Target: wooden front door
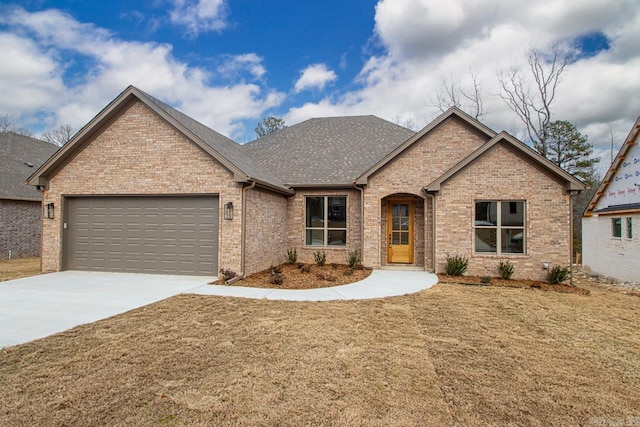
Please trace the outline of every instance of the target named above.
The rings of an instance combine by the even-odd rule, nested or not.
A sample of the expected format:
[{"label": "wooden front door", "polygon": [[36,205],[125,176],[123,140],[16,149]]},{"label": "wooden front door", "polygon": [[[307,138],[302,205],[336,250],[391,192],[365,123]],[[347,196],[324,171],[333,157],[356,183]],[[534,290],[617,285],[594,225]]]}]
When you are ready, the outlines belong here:
[{"label": "wooden front door", "polygon": [[387,204],[387,262],[392,263],[398,263],[413,264],[413,200],[389,200]]}]

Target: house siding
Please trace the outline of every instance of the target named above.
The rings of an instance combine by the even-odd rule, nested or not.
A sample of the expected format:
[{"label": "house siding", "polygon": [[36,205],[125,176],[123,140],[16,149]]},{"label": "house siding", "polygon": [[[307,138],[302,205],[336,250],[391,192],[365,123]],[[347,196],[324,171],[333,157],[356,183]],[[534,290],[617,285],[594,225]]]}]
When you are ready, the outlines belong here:
[{"label": "house siding", "polygon": [[246,192],[246,209],[245,270],[244,274],[248,275],[282,263],[285,259],[285,254],[287,247],[287,198],[264,190],[253,189]]},{"label": "house siding", "polygon": [[[597,215],[582,218],[583,258],[583,267],[588,270],[602,275],[620,280],[640,282],[640,232],[640,212],[626,213],[604,215]],[[622,238],[612,238],[612,218],[622,218]],[[626,218],[631,218],[633,226],[633,237],[629,239],[626,233]]]},{"label": "house siding", "polygon": [[28,257],[35,257],[40,255],[41,249],[42,215],[42,205],[40,201],[35,202],[30,201],[0,200],[0,259]]},{"label": "house siding", "polygon": [[[301,189],[296,191],[296,194],[288,199],[287,220],[288,235],[287,240],[289,246],[296,248],[299,262],[314,263],[313,252],[324,251],[327,256],[327,263],[347,264],[349,250],[358,250],[361,254],[361,202],[360,191],[355,189],[309,190]],[[305,246],[305,200],[305,196],[347,196],[347,245],[338,247],[328,246],[324,247],[316,246]]]},{"label": "house siding", "polygon": [[[239,213],[242,208],[242,188],[234,182],[232,174],[219,163],[201,150],[139,101],[136,101],[87,144],[84,148],[50,180],[49,189],[45,191],[43,203],[54,203],[56,207],[55,220],[43,219],[43,242],[42,265],[43,271],[59,271],[62,266],[61,252],[62,248],[62,219],[64,215],[63,196],[78,195],[164,195],[219,194],[221,207],[231,201]],[[224,221],[220,211],[218,267],[241,271],[241,218],[235,218],[231,221]]]},{"label": "house siding", "polygon": [[[513,278],[545,279],[547,271],[542,268],[542,263],[548,263],[550,267],[556,265],[569,266],[570,214],[569,197],[562,183],[533,165],[518,154],[499,144],[489,150],[464,169],[444,183],[436,199],[436,272],[441,273],[445,271],[447,255],[461,254],[470,258],[467,274],[493,277],[498,276],[498,265],[501,260],[508,260],[516,266]],[[526,255],[491,255],[474,253],[474,210],[476,200],[526,200]]]},{"label": "house siding", "polygon": [[415,240],[424,248],[414,252],[415,265],[433,269],[431,264],[432,254],[429,234],[431,229],[431,202],[423,197],[422,188],[437,178],[486,142],[488,138],[477,133],[458,119],[448,119],[415,143],[370,177],[364,195],[365,215],[364,224],[366,239],[364,247],[363,264],[374,268],[386,264],[386,253],[385,234],[383,234],[384,216],[381,208],[384,198],[396,194],[410,194],[416,198],[415,203],[421,203],[420,211],[416,213],[416,219],[423,221],[422,227],[416,229]]}]

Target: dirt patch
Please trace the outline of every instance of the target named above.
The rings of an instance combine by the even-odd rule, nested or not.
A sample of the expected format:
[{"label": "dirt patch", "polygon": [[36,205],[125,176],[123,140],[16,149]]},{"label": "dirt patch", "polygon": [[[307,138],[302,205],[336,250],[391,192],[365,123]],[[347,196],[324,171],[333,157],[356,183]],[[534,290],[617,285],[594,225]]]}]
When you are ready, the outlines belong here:
[{"label": "dirt patch", "polygon": [[491,286],[484,287],[442,284],[414,295],[365,301],[290,302],[189,295],[181,295],[124,314],[73,329],[51,337],[0,350],[0,425],[60,426],[121,425],[338,425],[342,426],[433,425],[636,425],[640,412],[640,335],[636,332],[640,311],[637,298],[587,284],[590,296]]},{"label": "dirt patch", "polygon": [[[367,277],[371,274],[371,270],[360,268],[351,268],[347,265],[342,265],[338,264],[319,266],[312,264],[305,264],[301,266],[285,264],[276,267],[273,272],[269,269],[253,274],[234,283],[232,286],[241,286],[263,288],[288,289],[311,289],[338,286],[359,281]],[[283,282],[279,285],[272,283],[271,279],[274,274],[281,274],[283,278]],[[224,284],[219,281],[218,284]]]},{"label": "dirt patch", "polygon": [[497,278],[485,278],[477,276],[451,276],[438,274],[439,283],[453,283],[466,285],[491,286],[530,289],[537,289],[545,291],[550,291],[564,293],[568,293],[585,295],[589,295],[590,291],[582,287],[574,286],[565,283],[555,284],[550,284],[545,282],[532,280],[520,279],[516,280]]},{"label": "dirt patch", "polygon": [[25,277],[41,274],[41,266],[39,257],[31,257],[27,258],[21,258],[9,260],[0,260],[0,281],[10,280]]}]

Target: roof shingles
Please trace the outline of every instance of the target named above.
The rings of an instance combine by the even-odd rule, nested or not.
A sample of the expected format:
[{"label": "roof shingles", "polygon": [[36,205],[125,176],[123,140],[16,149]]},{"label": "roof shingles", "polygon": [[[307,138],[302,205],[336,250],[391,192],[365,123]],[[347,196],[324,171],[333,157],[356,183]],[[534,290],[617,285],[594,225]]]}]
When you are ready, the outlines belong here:
[{"label": "roof shingles", "polygon": [[33,187],[26,184],[26,179],[56,151],[58,147],[47,142],[11,132],[0,133],[0,199],[39,201],[43,195]]},{"label": "roof shingles", "polygon": [[243,145],[244,150],[258,160],[288,186],[301,187],[308,185],[344,185],[351,184],[363,173],[387,154],[411,137],[415,132],[377,117],[371,115],[343,117],[314,118]]}]

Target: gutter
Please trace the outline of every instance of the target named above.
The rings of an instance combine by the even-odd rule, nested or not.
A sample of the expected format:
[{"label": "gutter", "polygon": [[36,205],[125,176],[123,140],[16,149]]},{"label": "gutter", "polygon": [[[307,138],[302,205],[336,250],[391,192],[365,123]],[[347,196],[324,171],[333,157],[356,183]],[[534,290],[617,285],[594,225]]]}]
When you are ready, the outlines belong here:
[{"label": "gutter", "polygon": [[246,258],[245,250],[246,242],[246,191],[256,188],[256,181],[252,181],[251,185],[247,186],[242,189],[242,207],[241,230],[241,271],[238,276],[231,279],[227,282],[229,285],[234,283],[244,277]]}]

